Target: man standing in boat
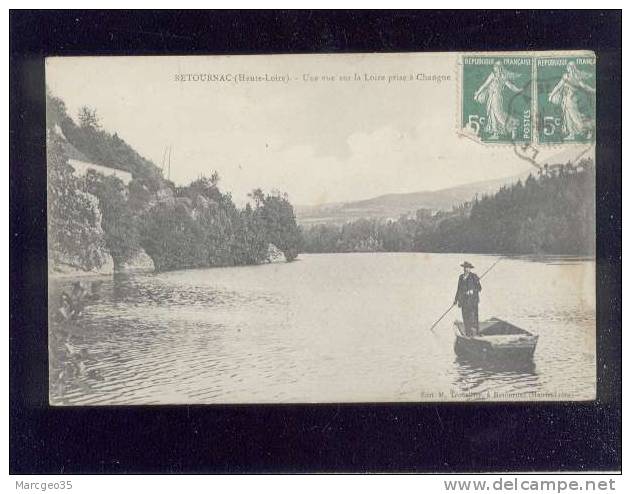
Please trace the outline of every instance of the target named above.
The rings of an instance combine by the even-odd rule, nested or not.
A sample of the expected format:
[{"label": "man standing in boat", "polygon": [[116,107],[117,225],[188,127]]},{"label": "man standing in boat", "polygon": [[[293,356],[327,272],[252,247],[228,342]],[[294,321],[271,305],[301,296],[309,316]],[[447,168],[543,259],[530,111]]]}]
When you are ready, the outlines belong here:
[{"label": "man standing in boat", "polygon": [[464,326],[466,335],[469,336],[477,334],[479,327],[478,313],[479,293],[482,289],[479,277],[470,270],[475,267],[466,260],[462,265],[464,272],[459,277],[457,290],[453,305],[457,305],[461,307]]}]

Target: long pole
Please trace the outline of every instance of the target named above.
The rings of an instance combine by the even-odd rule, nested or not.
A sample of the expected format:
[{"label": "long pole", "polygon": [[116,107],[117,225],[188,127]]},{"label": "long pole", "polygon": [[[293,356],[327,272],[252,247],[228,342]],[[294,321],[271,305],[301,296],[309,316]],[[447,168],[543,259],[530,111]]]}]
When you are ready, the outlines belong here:
[{"label": "long pole", "polygon": [[503,259],[504,258],[500,257],[480,276],[480,279],[484,278],[484,277],[487,273],[491,271],[491,269]]},{"label": "long pole", "polygon": [[[456,304],[452,304],[440,317],[430,328],[430,331],[433,333],[436,326],[452,309],[455,305]],[[480,276],[480,279],[484,278],[484,276],[490,272],[502,259],[502,257],[500,257]]]},{"label": "long pole", "polygon": [[451,305],[441,316],[430,328],[430,331],[433,332],[435,326],[449,313],[454,306],[455,305]]},{"label": "long pole", "polygon": [[168,156],[168,180],[170,180],[171,164],[171,157],[172,147],[173,146],[169,145]]},{"label": "long pole", "polygon": [[161,168],[163,176],[164,176],[165,169],[165,165],[167,153],[167,148],[166,145],[163,154]]}]

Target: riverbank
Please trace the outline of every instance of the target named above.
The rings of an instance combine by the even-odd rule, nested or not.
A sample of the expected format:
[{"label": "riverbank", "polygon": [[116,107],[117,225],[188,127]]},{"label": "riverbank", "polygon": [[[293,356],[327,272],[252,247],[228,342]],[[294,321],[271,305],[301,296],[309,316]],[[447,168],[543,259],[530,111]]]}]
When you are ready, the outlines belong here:
[{"label": "riverbank", "polygon": [[128,263],[118,264],[114,263],[111,257],[108,254],[108,260],[101,268],[87,271],[74,266],[59,263],[53,266],[49,264],[48,275],[49,278],[62,279],[111,276],[122,273],[143,273],[155,271],[154,263],[144,250],[140,250]]}]

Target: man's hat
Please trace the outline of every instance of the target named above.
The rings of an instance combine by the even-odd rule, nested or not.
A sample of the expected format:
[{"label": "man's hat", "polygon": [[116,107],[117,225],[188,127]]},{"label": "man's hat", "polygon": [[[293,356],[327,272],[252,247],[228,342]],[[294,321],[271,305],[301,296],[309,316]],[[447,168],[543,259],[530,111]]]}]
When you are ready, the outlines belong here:
[{"label": "man's hat", "polygon": [[460,265],[464,268],[471,268],[471,269],[475,267],[470,263],[467,261]]}]

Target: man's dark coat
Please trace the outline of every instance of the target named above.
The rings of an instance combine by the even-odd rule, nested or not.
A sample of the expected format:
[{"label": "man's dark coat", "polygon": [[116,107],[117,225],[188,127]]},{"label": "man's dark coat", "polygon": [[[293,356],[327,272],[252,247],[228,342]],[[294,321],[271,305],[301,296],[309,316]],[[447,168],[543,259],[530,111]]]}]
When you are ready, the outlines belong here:
[{"label": "man's dark coat", "polygon": [[479,302],[479,293],[482,289],[479,277],[474,273],[470,272],[466,278],[465,277],[464,273],[460,275],[458,282],[458,288],[455,297],[455,301],[459,307],[466,306],[477,305]]}]

